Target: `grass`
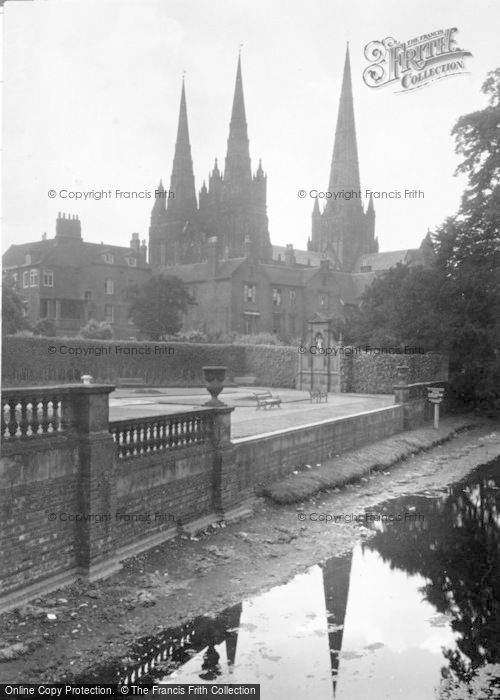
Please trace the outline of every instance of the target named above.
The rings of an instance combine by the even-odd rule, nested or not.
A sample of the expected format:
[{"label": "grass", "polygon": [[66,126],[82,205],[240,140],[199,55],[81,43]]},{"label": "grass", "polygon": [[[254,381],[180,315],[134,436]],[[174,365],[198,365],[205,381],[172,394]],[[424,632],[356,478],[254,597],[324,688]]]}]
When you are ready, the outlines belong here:
[{"label": "grass", "polygon": [[474,423],[469,419],[459,419],[447,425],[442,425],[438,431],[427,427],[393,436],[339,456],[318,467],[309,468],[305,465],[298,467],[295,473],[264,488],[262,494],[278,504],[296,503],[312,496],[319,492],[341,487],[362,477],[373,471],[386,469],[401,461],[451,439],[456,433],[469,427]]}]

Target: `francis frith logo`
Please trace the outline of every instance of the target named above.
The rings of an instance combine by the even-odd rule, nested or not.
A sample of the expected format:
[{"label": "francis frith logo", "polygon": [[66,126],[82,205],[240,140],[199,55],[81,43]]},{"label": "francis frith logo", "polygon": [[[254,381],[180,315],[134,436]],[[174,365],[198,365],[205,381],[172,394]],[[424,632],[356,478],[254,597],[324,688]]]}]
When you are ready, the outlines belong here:
[{"label": "francis frith logo", "polygon": [[391,37],[371,42],[365,46],[364,56],[371,64],[363,71],[363,79],[366,85],[372,88],[379,88],[395,83],[400,85],[402,93],[425,86],[436,80],[465,73],[465,59],[473,54],[456,46],[455,35],[457,28],[448,28],[434,31],[428,34],[421,35],[405,42],[401,42]]}]

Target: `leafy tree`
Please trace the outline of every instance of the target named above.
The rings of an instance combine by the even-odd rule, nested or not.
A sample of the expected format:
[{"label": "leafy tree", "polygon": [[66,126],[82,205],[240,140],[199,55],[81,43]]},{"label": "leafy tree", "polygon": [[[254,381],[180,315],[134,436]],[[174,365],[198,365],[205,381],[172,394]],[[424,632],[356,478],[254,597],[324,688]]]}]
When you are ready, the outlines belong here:
[{"label": "leafy tree", "polygon": [[30,329],[30,324],[28,320],[25,316],[26,306],[26,302],[17,291],[14,279],[11,275],[4,275],[2,286],[2,328],[3,334],[14,334],[20,331]]},{"label": "leafy tree", "polygon": [[357,342],[369,342],[372,346],[389,345],[417,345],[449,354],[453,393],[460,403],[494,406],[500,403],[500,68],[488,75],[482,89],[490,98],[486,108],[461,117],[453,129],[457,152],[463,159],[456,171],[469,177],[458,214],[447,219],[433,236],[436,258],[431,268],[410,268],[400,265],[374,281],[364,294],[359,313],[353,318],[351,332]]},{"label": "leafy tree", "polygon": [[195,300],[187,291],[183,282],[179,278],[172,276],[155,275],[139,288],[135,287],[130,290],[129,295],[130,302],[129,315],[136,326],[152,340],[161,340],[164,336],[178,333],[182,325],[182,315],[186,313],[191,305],[196,305]]}]

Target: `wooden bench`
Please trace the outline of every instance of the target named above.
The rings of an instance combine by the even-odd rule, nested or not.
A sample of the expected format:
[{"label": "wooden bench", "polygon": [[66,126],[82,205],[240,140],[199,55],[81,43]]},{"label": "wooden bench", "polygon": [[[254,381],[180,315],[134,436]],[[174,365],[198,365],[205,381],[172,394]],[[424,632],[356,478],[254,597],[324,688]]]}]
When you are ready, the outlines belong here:
[{"label": "wooden bench", "polygon": [[236,384],[241,385],[249,385],[247,386],[255,385],[256,380],[256,376],[242,376],[238,377],[234,377],[234,380]]},{"label": "wooden bench", "polygon": [[310,401],[312,404],[313,400],[317,403],[320,403],[324,398],[325,402],[328,402],[328,393],[327,391],[320,388],[319,388],[314,389],[309,391],[310,397]]},{"label": "wooden bench", "polygon": [[143,387],[146,383],[144,377],[119,377],[116,383],[117,387],[123,388],[138,387]]},{"label": "wooden bench", "polygon": [[264,393],[253,394],[257,402],[256,410],[258,410],[262,407],[265,411],[267,408],[271,408],[275,406],[280,407],[281,402],[281,398],[277,396],[273,396],[270,392],[262,392]]}]

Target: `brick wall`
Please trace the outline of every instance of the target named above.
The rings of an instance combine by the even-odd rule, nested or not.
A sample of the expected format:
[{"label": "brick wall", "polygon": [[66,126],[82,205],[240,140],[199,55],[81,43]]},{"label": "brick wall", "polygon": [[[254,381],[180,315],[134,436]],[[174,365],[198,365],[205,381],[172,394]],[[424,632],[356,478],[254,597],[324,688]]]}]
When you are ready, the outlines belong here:
[{"label": "brick wall", "polygon": [[313,464],[324,461],[344,452],[390,436],[404,429],[404,408],[401,404],[349,417],[325,421],[304,428],[287,430],[253,438],[243,438],[234,441],[234,498],[246,497],[264,485],[285,476],[302,464]]},{"label": "brick wall", "polygon": [[[213,512],[213,475],[212,471],[213,453],[204,446],[184,449],[171,456],[163,454],[149,455],[130,460],[118,465],[116,487],[117,492],[116,511],[121,517],[115,517],[114,530],[117,549],[129,546],[141,539],[175,528],[177,523],[185,523]],[[144,520],[122,517],[122,514],[149,514],[149,518]]]},{"label": "brick wall", "polygon": [[[0,461],[0,496],[2,519],[0,555],[3,565],[0,589],[2,593],[41,578],[74,569],[77,561],[76,546],[76,523],[68,520],[65,514],[79,511],[77,480],[79,466],[78,451],[72,441],[62,437],[35,441],[16,454],[4,455]],[[52,521],[52,513],[57,515]]]}]

